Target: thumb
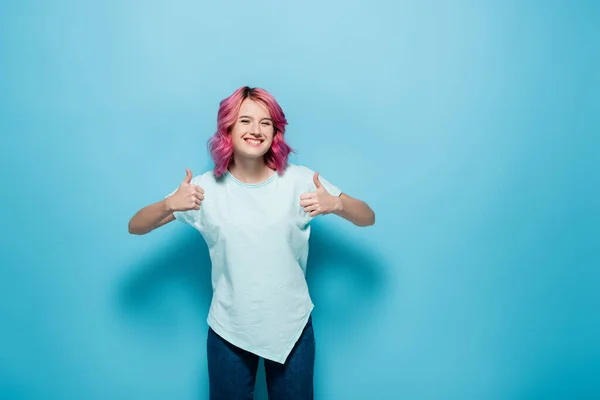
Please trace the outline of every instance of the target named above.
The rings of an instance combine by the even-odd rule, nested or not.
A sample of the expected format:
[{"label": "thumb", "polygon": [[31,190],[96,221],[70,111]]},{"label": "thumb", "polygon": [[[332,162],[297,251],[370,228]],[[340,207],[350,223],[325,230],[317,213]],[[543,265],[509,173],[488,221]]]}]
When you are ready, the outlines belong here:
[{"label": "thumb", "polygon": [[184,181],[184,182],[189,184],[191,182],[192,176],[192,172],[187,167],[186,170],[186,177]]},{"label": "thumb", "polygon": [[313,180],[315,184],[317,189],[321,188],[322,185],[321,184],[319,180],[319,173],[317,172],[315,172],[313,179]]}]

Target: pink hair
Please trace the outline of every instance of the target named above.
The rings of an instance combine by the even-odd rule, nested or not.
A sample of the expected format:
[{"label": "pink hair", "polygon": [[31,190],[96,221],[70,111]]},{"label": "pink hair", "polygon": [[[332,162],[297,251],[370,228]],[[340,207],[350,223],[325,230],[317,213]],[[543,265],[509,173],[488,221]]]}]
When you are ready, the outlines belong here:
[{"label": "pink hair", "polygon": [[214,162],[214,173],[217,178],[224,174],[232,161],[233,149],[230,132],[237,119],[242,102],[247,98],[262,103],[269,110],[274,127],[274,135],[271,147],[264,156],[267,165],[281,174],[287,165],[289,154],[294,150],[284,141],[285,128],[287,121],[283,111],[273,96],[263,89],[245,86],[238,89],[231,95],[220,102],[217,119],[217,130],[208,142],[210,154]]}]

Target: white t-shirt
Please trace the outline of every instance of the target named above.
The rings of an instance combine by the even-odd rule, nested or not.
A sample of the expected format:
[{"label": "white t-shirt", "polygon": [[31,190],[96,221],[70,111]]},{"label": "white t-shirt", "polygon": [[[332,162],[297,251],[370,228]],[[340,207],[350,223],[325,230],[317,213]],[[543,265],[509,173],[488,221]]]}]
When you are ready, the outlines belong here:
[{"label": "white t-shirt", "polygon": [[[193,177],[191,183],[203,188],[205,197],[200,210],[174,213],[176,218],[191,225],[199,231],[207,243],[212,263],[212,279],[213,295],[207,321],[210,327],[223,338],[238,347],[263,357],[283,364],[300,336],[314,306],[310,297],[305,277],[311,218],[300,205],[300,196],[304,193],[316,191],[316,187],[313,181],[314,171],[302,166],[289,164],[281,175],[276,172],[267,180],[258,184],[243,183],[227,172],[222,178],[216,179],[212,171]],[[319,175],[320,182],[331,195],[339,196],[342,191]]]}]

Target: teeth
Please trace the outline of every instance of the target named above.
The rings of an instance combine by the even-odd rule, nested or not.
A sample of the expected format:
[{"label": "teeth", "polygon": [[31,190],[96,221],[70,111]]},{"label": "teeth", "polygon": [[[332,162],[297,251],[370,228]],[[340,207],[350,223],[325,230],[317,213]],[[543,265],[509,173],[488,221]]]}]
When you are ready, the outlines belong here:
[{"label": "teeth", "polygon": [[250,143],[250,144],[257,145],[261,143],[261,141],[259,140],[250,139],[246,139],[246,141]]}]

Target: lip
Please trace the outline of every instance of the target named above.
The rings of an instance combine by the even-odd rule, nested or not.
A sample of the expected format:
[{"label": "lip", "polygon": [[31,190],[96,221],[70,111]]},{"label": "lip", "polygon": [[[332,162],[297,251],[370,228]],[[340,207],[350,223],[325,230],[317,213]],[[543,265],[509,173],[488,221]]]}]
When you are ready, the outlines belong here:
[{"label": "lip", "polygon": [[[245,138],[244,140],[246,143],[247,144],[252,147],[259,147],[263,144],[264,140],[263,139],[251,138]],[[248,142],[250,141],[248,140],[257,140],[261,142],[257,144],[256,144]]]}]

